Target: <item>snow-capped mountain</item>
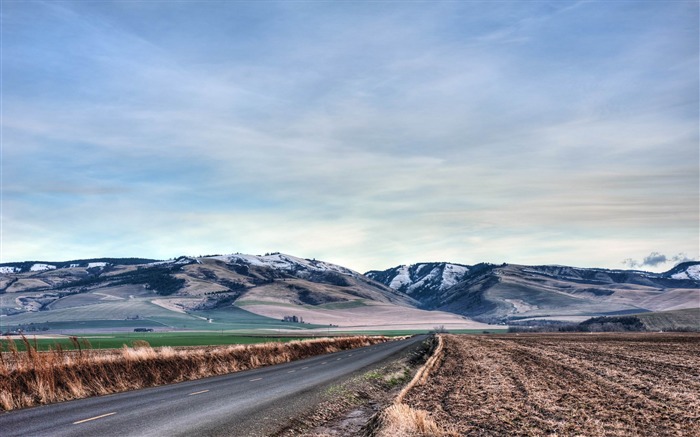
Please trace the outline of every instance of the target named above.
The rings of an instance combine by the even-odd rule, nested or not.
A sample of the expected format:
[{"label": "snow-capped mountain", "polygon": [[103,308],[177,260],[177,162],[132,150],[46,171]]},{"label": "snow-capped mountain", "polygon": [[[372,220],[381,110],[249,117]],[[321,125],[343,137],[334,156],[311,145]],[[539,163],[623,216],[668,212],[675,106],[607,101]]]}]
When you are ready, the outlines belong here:
[{"label": "snow-capped mountain", "polygon": [[105,299],[131,299],[132,295],[164,303],[163,298],[182,309],[224,308],[231,305],[254,306],[260,303],[297,306],[350,308],[371,305],[392,305],[450,312],[485,322],[507,323],[525,319],[593,316],[697,308],[700,300],[700,262],[683,263],[664,273],[624,270],[592,269],[553,265],[540,266],[477,264],[472,266],[441,262],[402,265],[382,271],[369,271],[365,275],[332,263],[277,253],[262,255],[240,254],[182,257],[164,261],[136,258],[123,259],[107,258],[58,262],[32,261],[0,264],[0,294],[4,294],[5,307],[0,307],[0,316],[22,318],[21,314],[31,312],[48,313],[77,294],[94,293],[99,305]]},{"label": "snow-capped mountain", "polygon": [[692,280],[700,282],[700,263],[687,262],[678,265],[673,269],[665,274],[666,276],[674,279],[687,280]]},{"label": "snow-capped mountain", "polygon": [[464,279],[469,272],[470,266],[441,262],[439,263],[422,263],[410,265],[402,265],[383,271],[369,271],[364,275],[376,281],[384,284],[395,290],[400,291],[420,300],[424,296],[448,289]]},{"label": "snow-capped mountain", "polygon": [[420,302],[422,308],[443,310],[469,316],[481,321],[502,322],[530,317],[548,317],[555,314],[567,316],[596,314],[601,315],[645,312],[697,307],[700,300],[700,262],[689,262],[678,265],[668,272],[656,273],[632,270],[616,270],[549,265],[539,266],[478,264],[473,266],[467,266],[444,263],[426,263],[407,266],[403,265],[381,271],[366,272],[367,276],[398,291],[405,293]]},{"label": "snow-capped mountain", "polygon": [[103,269],[111,265],[136,265],[153,263],[157,260],[138,258],[98,258],[94,259],[73,260],[56,262],[48,261],[34,261],[14,262],[4,263],[0,265],[0,274],[12,274],[34,272],[42,272],[67,269]]},{"label": "snow-capped mountain", "polygon": [[695,265],[688,268],[684,271],[680,273],[673,274],[671,277],[674,279],[689,279],[697,281],[700,281],[700,265]]},{"label": "snow-capped mountain", "polygon": [[157,299],[160,304],[172,298],[178,308],[195,309],[226,307],[235,303],[243,306],[258,302],[286,305],[337,305],[362,306],[375,304],[417,307],[419,302],[406,295],[369,279],[350,269],[327,262],[297,257],[276,252],[262,256],[239,254],[192,257],[184,256],[163,261],[136,258],[126,259],[109,258],[58,262],[27,262],[0,264],[0,294],[11,294],[14,298],[12,307],[0,308],[0,315],[6,316],[28,312],[51,311],[56,301],[78,294],[95,293],[102,298],[111,294],[100,295],[102,289],[109,289],[111,293],[122,294],[117,299],[134,295],[149,299]]},{"label": "snow-capped mountain", "polygon": [[231,264],[244,264],[259,267],[265,267],[286,272],[294,276],[302,278],[306,278],[312,273],[331,272],[356,277],[362,276],[359,273],[344,267],[330,263],[313,259],[306,259],[276,252],[271,254],[267,254],[263,256],[255,255],[236,254],[212,256],[206,258],[219,260]]}]

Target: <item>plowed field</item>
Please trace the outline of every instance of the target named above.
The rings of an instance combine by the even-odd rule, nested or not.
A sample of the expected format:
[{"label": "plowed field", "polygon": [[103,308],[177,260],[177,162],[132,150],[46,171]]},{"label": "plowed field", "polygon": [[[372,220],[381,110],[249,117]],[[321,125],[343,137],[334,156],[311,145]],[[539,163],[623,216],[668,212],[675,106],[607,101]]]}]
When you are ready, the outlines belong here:
[{"label": "plowed field", "polygon": [[537,435],[638,436],[700,436],[700,334],[664,334],[636,333],[632,334],[543,334],[488,336],[468,336],[446,335],[444,356],[425,385],[414,388],[404,400],[410,406],[428,411],[439,424],[451,427],[461,435],[470,436]]}]

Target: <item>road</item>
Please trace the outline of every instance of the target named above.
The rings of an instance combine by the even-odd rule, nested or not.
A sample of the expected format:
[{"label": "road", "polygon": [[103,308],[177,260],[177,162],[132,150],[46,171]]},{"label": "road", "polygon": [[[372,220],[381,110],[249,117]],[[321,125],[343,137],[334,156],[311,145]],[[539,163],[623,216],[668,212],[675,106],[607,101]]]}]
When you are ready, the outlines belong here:
[{"label": "road", "polygon": [[0,414],[0,433],[3,437],[18,436],[217,436],[266,436],[281,428],[295,417],[313,409],[325,387],[417,346],[428,336],[419,336],[403,340],[384,343],[372,346],[324,355],[279,365],[158,387],[19,410]]}]

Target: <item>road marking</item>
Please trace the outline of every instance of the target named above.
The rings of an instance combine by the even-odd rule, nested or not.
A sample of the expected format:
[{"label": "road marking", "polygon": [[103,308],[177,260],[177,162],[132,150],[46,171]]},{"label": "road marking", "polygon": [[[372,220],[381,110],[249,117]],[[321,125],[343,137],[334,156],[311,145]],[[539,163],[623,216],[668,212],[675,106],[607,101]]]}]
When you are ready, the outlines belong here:
[{"label": "road marking", "polygon": [[95,420],[109,416],[116,414],[116,412],[111,412],[113,413],[109,413],[101,415],[86,419],[77,421],[72,423],[75,425]]},{"label": "road marking", "polygon": [[251,382],[260,380],[264,379],[261,377],[259,378],[257,378],[249,380]]},{"label": "road marking", "polygon": [[343,359],[341,358],[337,358],[337,361]]},{"label": "road marking", "polygon": [[354,355],[352,354],[347,355],[350,357],[351,357]]},{"label": "road marking", "polygon": [[308,365],[307,367],[303,367],[302,370],[308,369]]},{"label": "road marking", "polygon": [[293,373],[297,370],[290,370],[292,371],[288,371],[287,373]]},{"label": "road marking", "polygon": [[204,393],[209,392],[209,390],[201,390],[203,391],[194,392],[187,395],[190,396],[201,394]]},{"label": "road marking", "polygon": [[321,365],[323,365],[327,364],[327,362],[322,362]]}]

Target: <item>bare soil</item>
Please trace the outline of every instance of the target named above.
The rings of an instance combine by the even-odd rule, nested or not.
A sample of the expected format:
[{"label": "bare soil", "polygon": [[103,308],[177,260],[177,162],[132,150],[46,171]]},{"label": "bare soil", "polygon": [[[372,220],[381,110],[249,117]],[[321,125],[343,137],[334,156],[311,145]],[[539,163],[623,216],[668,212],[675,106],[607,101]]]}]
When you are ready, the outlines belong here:
[{"label": "bare soil", "polygon": [[414,408],[425,410],[440,424],[466,436],[537,435],[635,436],[641,435],[700,436],[700,334],[661,334],[655,333],[607,334],[542,334],[486,336],[446,336],[444,354],[425,385],[419,386],[408,393],[404,402]]}]

